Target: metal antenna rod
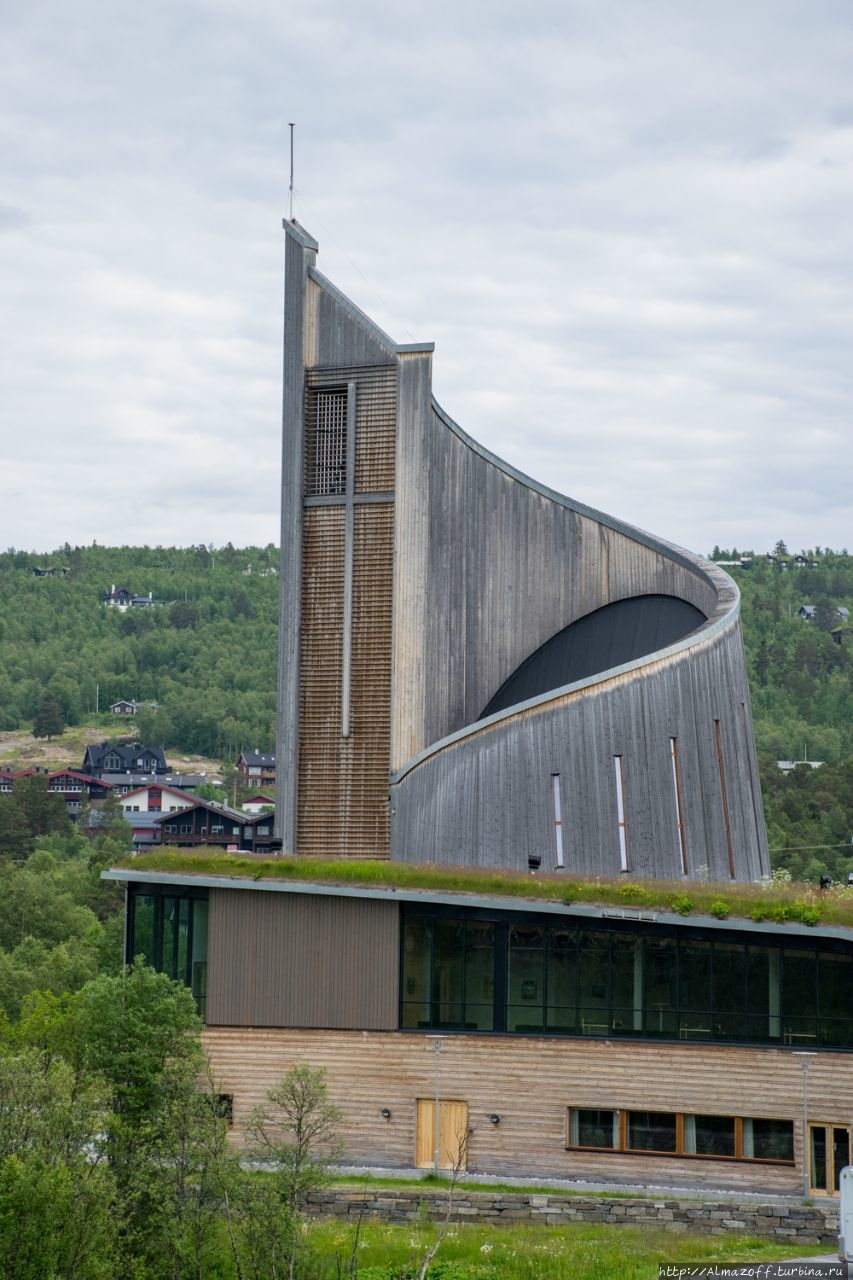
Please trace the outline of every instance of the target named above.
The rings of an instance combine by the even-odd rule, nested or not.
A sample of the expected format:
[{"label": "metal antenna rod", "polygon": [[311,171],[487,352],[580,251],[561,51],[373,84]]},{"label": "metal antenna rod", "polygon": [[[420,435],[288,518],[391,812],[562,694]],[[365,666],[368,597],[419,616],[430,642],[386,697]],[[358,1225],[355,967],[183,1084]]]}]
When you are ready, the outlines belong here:
[{"label": "metal antenna rod", "polygon": [[293,204],[294,182],[294,136],[295,122],[289,122],[290,136],[290,173],[289,196],[289,220],[293,222]]}]

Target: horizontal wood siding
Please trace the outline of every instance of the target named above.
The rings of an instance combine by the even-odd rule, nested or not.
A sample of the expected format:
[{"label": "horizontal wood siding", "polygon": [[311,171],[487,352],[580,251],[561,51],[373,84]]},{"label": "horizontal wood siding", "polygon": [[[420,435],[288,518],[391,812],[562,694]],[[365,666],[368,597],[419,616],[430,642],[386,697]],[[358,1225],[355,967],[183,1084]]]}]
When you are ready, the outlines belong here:
[{"label": "horizontal wood siding", "polygon": [[396,903],[228,889],[210,892],[208,986],[206,1013],[207,1021],[237,1027],[392,1028],[398,1024],[399,912]]},{"label": "horizontal wood siding", "polygon": [[[417,1153],[417,1099],[435,1097],[435,1043],[441,1043],[440,1096],[467,1103],[470,1129],[467,1167],[476,1172],[614,1180],[797,1193],[801,1185],[801,1168],[727,1161],[566,1150],[567,1107],[613,1108],[790,1119],[794,1122],[796,1160],[801,1161],[802,1075],[798,1061],[789,1051],[745,1048],[556,1041],[544,1038],[446,1036],[439,1041],[401,1033],[363,1033],[240,1031],[210,1025],[204,1034],[219,1089],[234,1095],[235,1136],[239,1140],[247,1114],[290,1066],[300,1062],[327,1069],[330,1093],[343,1112],[342,1132],[347,1160],[401,1167],[414,1166]],[[813,1059],[809,1077],[809,1117],[843,1125],[853,1124],[853,1055],[822,1053]],[[501,1116],[498,1126],[488,1121],[492,1112]],[[382,1107],[391,1110],[391,1120],[382,1119]]]}]

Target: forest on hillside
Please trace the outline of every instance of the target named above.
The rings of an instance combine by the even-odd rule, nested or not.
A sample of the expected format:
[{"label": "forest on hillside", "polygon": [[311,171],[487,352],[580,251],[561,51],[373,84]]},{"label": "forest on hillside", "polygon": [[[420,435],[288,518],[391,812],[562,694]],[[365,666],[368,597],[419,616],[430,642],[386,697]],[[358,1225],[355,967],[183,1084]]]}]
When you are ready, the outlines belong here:
[{"label": "forest on hillside", "polygon": [[[825,873],[845,883],[853,865],[853,629],[837,612],[849,608],[853,617],[853,556],[817,547],[794,555],[781,543],[776,543],[775,559],[714,547],[713,559],[736,560],[742,556],[747,567],[728,568],[741,590],[743,630],[769,843],[774,867],[788,869],[796,879],[816,880]],[[785,774],[778,768],[779,760],[804,760],[822,762],[815,770],[804,764]],[[814,606],[814,617],[809,622],[799,611],[806,605]]]},{"label": "forest on hillside", "polygon": [[[179,752],[197,752],[232,763],[241,748],[274,751],[279,554],[275,547],[72,547],[67,544],[49,555],[10,550],[0,554],[0,730],[31,727],[46,692],[56,698],[67,724],[99,723],[116,735],[130,726],[102,713],[111,703],[126,697],[145,703],[132,727],[145,741]],[[853,628],[839,617],[838,608],[853,609],[853,556],[818,547],[794,556],[779,542],[775,559],[714,547],[713,559],[746,561],[729,569],[741,588],[743,626],[769,839],[774,865],[811,881],[826,873],[846,882],[853,858]],[[113,584],[164,602],[158,607],[121,610],[103,605],[104,594]],[[785,775],[776,763],[805,756],[822,767],[802,766]],[[815,606],[809,622],[799,612],[803,605]]]},{"label": "forest on hillside", "polygon": [[[273,751],[277,669],[278,551],[273,546],[244,548],[73,547],[67,545],[48,556],[12,550],[0,554],[0,730],[17,729],[33,721],[46,691],[57,700],[67,724],[94,723],[94,716],[122,698],[146,703],[135,719],[134,729],[146,743],[233,761],[241,749]],[[103,596],[114,585],[162,601],[161,606],[121,609],[104,605]],[[111,717],[113,733],[126,728]],[[51,569],[54,576],[35,576]]]}]

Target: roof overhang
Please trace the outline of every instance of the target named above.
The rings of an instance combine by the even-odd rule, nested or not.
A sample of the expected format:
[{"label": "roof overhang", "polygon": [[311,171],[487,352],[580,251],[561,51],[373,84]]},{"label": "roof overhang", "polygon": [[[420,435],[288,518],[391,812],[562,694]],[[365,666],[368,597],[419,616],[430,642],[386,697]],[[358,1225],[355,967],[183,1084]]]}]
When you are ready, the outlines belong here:
[{"label": "roof overhang", "polygon": [[101,872],[101,879],[130,884],[175,886],[257,892],[266,892],[451,906],[506,912],[545,915],[593,920],[648,924],[789,938],[841,940],[853,945],[853,930],[840,926],[808,926],[789,921],[783,924],[729,917],[723,920],[707,915],[684,916],[678,913],[639,908],[560,903],[547,900],[431,890],[356,887],[318,882],[278,880],[256,880],[251,878],[122,869],[112,869]]}]

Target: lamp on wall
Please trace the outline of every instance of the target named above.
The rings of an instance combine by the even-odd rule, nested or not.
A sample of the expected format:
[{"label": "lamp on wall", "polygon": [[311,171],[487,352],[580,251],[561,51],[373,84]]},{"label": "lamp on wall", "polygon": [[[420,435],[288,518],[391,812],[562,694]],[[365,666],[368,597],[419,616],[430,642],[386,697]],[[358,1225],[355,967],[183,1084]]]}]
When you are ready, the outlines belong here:
[{"label": "lamp on wall", "polygon": [[392,1114],[390,1108],[384,1107],[381,1111],[381,1115],[386,1121],[390,1119]]},{"label": "lamp on wall", "polygon": [[489,1114],[489,1119],[490,1123],[496,1126],[500,1123],[500,1115],[496,1113]]}]

